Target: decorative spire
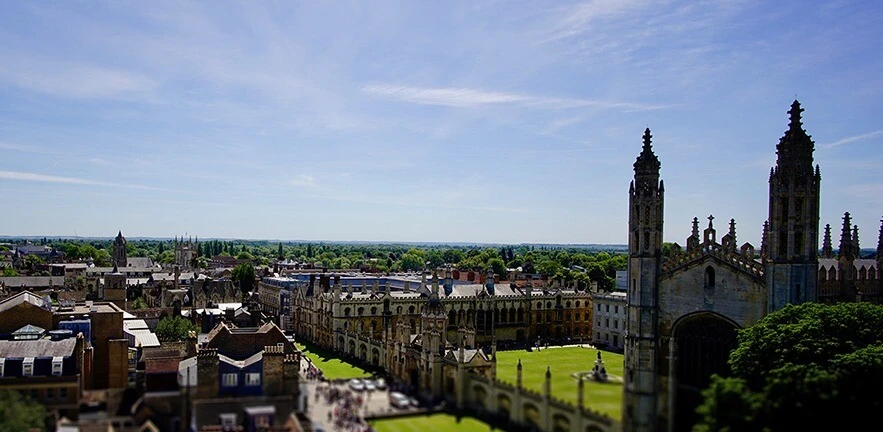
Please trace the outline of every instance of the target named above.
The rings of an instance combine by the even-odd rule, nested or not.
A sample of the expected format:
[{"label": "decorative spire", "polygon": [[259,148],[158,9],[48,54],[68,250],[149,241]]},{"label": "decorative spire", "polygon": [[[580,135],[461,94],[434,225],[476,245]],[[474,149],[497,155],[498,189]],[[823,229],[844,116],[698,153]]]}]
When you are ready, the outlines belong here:
[{"label": "decorative spire", "polygon": [[697,217],[694,217],[692,225],[692,236],[698,239],[699,237],[699,222]]},{"label": "decorative spire", "polygon": [[789,127],[793,130],[801,129],[802,125],[801,114],[805,110],[801,108],[799,101],[795,99],[792,104],[791,108],[788,112],[790,118],[790,122]]},{"label": "decorative spire", "polygon": [[[813,159],[814,143],[810,137],[803,128],[801,113],[804,111],[801,107],[799,101],[796,100],[792,103],[791,108],[788,112],[790,118],[789,127],[777,146],[777,164],[775,172],[778,175],[784,167],[785,172],[813,174]],[[815,172],[816,176],[821,177],[819,172],[816,168]]]},{"label": "decorative spire", "polygon": [[842,227],[840,243],[838,253],[838,258],[850,260],[854,259],[853,253],[854,251],[851,235],[851,220],[849,212],[845,212],[843,219],[843,227]]},{"label": "decorative spire", "polygon": [[661,165],[657,157],[654,153],[652,147],[652,136],[648,127],[643,134],[643,147],[641,152],[634,163],[634,168],[636,173],[653,174],[658,174]]},{"label": "decorative spire", "polygon": [[879,232],[878,240],[877,253],[877,258],[879,262],[883,257],[883,219],[881,219],[881,224]]},{"label": "decorative spire", "polygon": [[830,224],[826,224],[824,233],[822,251],[822,258],[833,258],[833,251],[831,235],[831,228]]},{"label": "decorative spire", "polygon": [[860,259],[861,257],[861,249],[859,243],[859,230],[857,225],[853,225],[853,232],[852,237],[854,250],[854,254],[855,258]]},{"label": "decorative spire", "polygon": [[767,257],[769,253],[769,222],[768,220],[763,223],[761,246],[761,257]]},{"label": "decorative spire", "polygon": [[709,215],[707,218],[709,221],[708,225],[708,229],[713,229],[713,219],[714,219],[713,215]]},{"label": "decorative spire", "polygon": [[733,244],[737,243],[736,242],[736,223],[734,217],[730,222],[729,230],[729,234],[731,237]]}]

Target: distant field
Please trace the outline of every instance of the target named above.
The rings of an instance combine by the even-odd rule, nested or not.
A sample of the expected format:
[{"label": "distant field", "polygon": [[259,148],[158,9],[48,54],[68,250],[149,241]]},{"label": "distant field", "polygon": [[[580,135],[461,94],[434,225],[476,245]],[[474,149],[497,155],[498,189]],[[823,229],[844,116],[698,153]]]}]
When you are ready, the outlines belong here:
[{"label": "distant field", "polygon": [[395,419],[375,420],[370,422],[376,432],[419,432],[442,431],[473,432],[501,431],[495,428],[491,429],[488,424],[469,417],[465,417],[458,420],[455,416],[448,414],[432,414],[434,415],[406,417]]},{"label": "distant field", "polygon": [[363,369],[342,360],[332,352],[321,349],[310,343],[296,343],[296,346],[304,352],[311,360],[315,366],[319,368],[327,379],[331,380],[353,378],[368,377],[372,375]]},{"label": "distant field", "polygon": [[[499,380],[515,384],[517,373],[516,366],[520,358],[523,368],[523,386],[542,392],[547,365],[552,369],[551,392],[553,396],[575,404],[577,400],[577,380],[572,377],[572,373],[590,371],[595,362],[597,350],[588,348],[568,347],[566,348],[550,348],[532,352],[521,350],[498,352],[497,369],[497,376]],[[600,383],[589,380],[585,382],[584,399],[585,406],[591,409],[608,415],[618,421],[621,417],[623,388],[621,383]],[[623,355],[602,351],[602,358],[609,374],[622,377],[624,368]]]}]

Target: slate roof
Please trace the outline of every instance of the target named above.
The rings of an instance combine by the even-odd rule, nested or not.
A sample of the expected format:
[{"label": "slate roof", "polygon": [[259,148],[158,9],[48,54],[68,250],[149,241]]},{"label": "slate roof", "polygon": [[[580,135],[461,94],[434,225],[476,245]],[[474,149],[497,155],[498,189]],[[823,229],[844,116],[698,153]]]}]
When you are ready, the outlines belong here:
[{"label": "slate roof", "polygon": [[76,338],[69,338],[59,341],[52,341],[47,339],[14,341],[0,340],[0,358],[50,357],[61,357],[73,355],[76,343]]},{"label": "slate roof", "polygon": [[64,284],[64,276],[20,276],[16,277],[0,277],[0,283],[7,287],[35,287],[37,288],[53,286],[62,287]]},{"label": "slate roof", "polygon": [[38,307],[42,307],[43,303],[41,298],[29,292],[25,291],[15,295],[0,302],[0,313],[26,302]]}]

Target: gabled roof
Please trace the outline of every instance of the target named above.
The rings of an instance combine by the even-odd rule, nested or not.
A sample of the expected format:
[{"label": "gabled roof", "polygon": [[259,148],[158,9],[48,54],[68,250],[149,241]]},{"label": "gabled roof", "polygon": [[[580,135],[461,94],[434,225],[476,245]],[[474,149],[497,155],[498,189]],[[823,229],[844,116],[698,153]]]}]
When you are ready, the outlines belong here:
[{"label": "gabled roof", "polygon": [[[476,359],[476,355],[480,359],[486,361],[484,362],[490,361],[489,357],[480,349],[463,349],[463,362],[468,364],[469,363]],[[459,348],[454,348],[449,350],[445,355],[446,359],[459,362],[461,357]]]},{"label": "gabled roof", "polygon": [[28,291],[24,291],[0,302],[0,312],[2,312],[24,303],[28,303],[39,308],[43,306],[43,302],[41,298]]}]

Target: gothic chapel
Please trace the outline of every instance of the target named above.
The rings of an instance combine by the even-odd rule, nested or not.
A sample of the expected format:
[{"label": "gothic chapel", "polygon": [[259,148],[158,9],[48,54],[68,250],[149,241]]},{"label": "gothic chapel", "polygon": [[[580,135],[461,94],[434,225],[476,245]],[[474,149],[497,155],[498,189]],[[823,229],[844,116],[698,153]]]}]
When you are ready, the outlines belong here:
[{"label": "gothic chapel", "polygon": [[777,162],[769,174],[769,212],[759,253],[750,243],[737,244],[736,223],[732,218],[719,238],[713,216],[708,216],[705,228],[701,230],[699,218],[695,218],[684,249],[676,243],[665,257],[662,249],[664,188],[659,172],[661,163],[652,150],[650,129],[644,131],[642,150],[634,164],[634,177],[629,190],[629,214],[627,324],[625,355],[623,429],[627,431],[688,431],[695,422],[695,409],[701,401],[700,391],[709,385],[711,374],[727,370],[728,353],[736,347],[736,330],[753,325],[770,312],[791,304],[813,301],[879,301],[881,282],[878,278],[883,247],[883,226],[879,242],[877,260],[859,258],[858,227],[852,227],[848,212],[845,216],[840,250],[836,259],[831,247],[830,227],[826,227],[822,260],[819,256],[819,238],[820,168],[813,165],[814,142],[802,127],[800,103],[795,100],[791,106],[789,127],[777,145]]}]

